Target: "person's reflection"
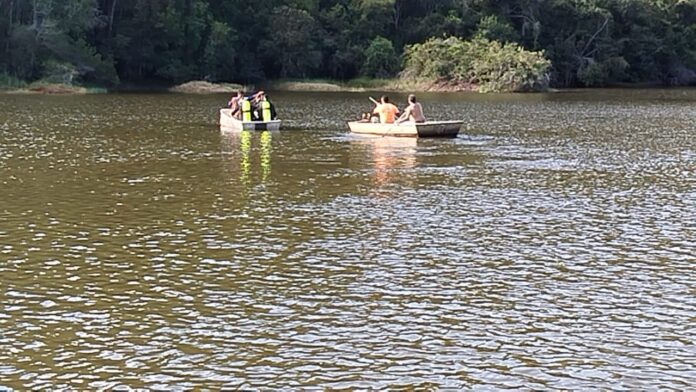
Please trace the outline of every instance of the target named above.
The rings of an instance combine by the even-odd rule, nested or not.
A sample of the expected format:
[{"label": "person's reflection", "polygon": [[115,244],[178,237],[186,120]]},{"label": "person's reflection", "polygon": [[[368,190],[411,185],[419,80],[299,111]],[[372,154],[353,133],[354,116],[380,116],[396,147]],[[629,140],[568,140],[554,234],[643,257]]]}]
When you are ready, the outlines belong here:
[{"label": "person's reflection", "polygon": [[366,143],[369,147],[369,151],[374,168],[374,182],[377,187],[382,187],[394,181],[398,172],[404,169],[410,169],[416,166],[416,150],[417,142],[416,138],[376,137],[361,137],[359,142]]},{"label": "person's reflection", "polygon": [[271,137],[271,132],[263,132],[260,136],[260,154],[261,174],[262,182],[265,182],[270,172],[271,168],[271,154],[272,150]]},{"label": "person's reflection", "polygon": [[246,131],[242,131],[240,137],[240,150],[241,154],[240,163],[240,180],[244,183],[248,182],[250,167],[249,155],[251,148],[251,133]]},{"label": "person's reflection", "polygon": [[410,169],[416,166],[416,138],[384,138],[375,139],[373,146],[373,158],[375,166],[375,181],[376,185],[381,186],[385,185],[394,180],[395,172],[399,169]]},{"label": "person's reflection", "polygon": [[260,178],[262,182],[266,181],[271,171],[272,143],[272,137],[271,132],[264,131],[259,133],[246,131],[240,132],[228,132],[221,135],[221,143],[224,160],[223,164],[231,177],[239,176],[240,181],[244,184],[248,184],[255,172],[254,167],[255,163],[253,146],[258,142],[258,158]]}]

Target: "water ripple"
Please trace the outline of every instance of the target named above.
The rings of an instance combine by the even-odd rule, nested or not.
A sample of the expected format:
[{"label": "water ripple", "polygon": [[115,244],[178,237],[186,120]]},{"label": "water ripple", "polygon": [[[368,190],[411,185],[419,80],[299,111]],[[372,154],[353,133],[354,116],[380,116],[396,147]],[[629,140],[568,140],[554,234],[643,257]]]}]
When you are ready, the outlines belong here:
[{"label": "water ripple", "polygon": [[[370,106],[361,94],[272,94],[288,128],[280,133],[220,134],[215,124],[216,111],[225,96],[121,95],[73,97],[0,97],[0,185],[0,299],[0,389],[98,389],[147,388],[155,390],[227,389],[504,389],[689,389],[696,383],[695,312],[696,162],[694,90],[617,90],[529,95],[420,94],[430,118],[467,118],[463,134],[455,140],[419,140],[347,136],[345,122]],[[40,117],[30,107],[43,107]]]}]

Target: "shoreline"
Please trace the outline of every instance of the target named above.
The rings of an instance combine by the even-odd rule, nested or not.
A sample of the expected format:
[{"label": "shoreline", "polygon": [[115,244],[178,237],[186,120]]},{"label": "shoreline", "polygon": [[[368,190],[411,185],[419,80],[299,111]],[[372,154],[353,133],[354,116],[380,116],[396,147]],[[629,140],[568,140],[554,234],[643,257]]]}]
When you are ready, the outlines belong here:
[{"label": "shoreline", "polygon": [[170,93],[200,95],[213,94],[232,94],[239,90],[249,91],[262,90],[282,92],[384,92],[403,93],[407,92],[424,93],[438,93],[521,94],[554,93],[572,91],[590,91],[599,89],[610,90],[614,89],[618,90],[665,89],[696,88],[694,85],[676,86],[669,86],[653,83],[618,83],[604,87],[587,87],[549,88],[543,91],[479,93],[474,85],[461,83],[457,84],[444,81],[426,82],[408,82],[397,79],[357,79],[346,81],[340,81],[321,79],[311,80],[273,80],[246,86],[234,83],[214,83],[202,81],[192,81],[174,86],[162,86],[127,84],[113,88],[70,85],[51,83],[40,83],[36,82],[22,87],[0,87],[0,94],[41,95],[77,95],[138,92],[149,93]]},{"label": "shoreline", "polygon": [[45,84],[38,84],[15,88],[0,88],[0,94],[7,94],[30,95],[81,95],[99,93],[105,93],[108,91],[104,88],[94,87],[87,87],[61,84],[47,83]]}]

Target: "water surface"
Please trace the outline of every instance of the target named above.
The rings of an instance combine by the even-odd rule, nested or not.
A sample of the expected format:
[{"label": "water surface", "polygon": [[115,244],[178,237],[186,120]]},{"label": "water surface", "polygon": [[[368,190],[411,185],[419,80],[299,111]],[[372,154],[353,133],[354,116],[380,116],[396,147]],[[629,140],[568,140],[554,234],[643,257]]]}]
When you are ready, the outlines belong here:
[{"label": "water surface", "polygon": [[[216,111],[226,96],[112,94],[69,97],[0,95],[0,386],[21,390],[51,388],[97,389],[121,386],[167,390],[210,388],[265,389],[318,387],[339,389],[398,388],[438,389],[503,388],[558,389],[689,389],[696,381],[696,90],[589,90],[527,95],[419,94],[429,119],[467,119],[460,137],[448,141],[349,136],[345,122],[371,108],[365,94],[280,93],[270,94],[285,122],[281,133],[219,133]],[[405,96],[392,97],[402,107]]]}]

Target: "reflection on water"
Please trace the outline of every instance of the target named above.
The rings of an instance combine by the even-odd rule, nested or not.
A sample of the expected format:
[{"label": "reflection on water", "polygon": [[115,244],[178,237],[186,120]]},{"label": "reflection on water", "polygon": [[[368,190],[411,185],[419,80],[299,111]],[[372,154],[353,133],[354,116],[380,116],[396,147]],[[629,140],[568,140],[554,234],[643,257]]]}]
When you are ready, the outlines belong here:
[{"label": "reflection on water", "polygon": [[[252,164],[257,165],[260,169],[260,178],[261,182],[265,182],[270,174],[271,168],[272,144],[272,132],[267,131],[259,132],[254,132],[245,131],[241,132],[221,132],[221,142],[223,155],[223,159],[230,160],[238,160],[240,165],[231,164],[227,163],[228,171],[232,175],[238,172],[240,181],[245,184],[249,183],[252,166]],[[258,144],[257,154],[253,157],[254,151],[253,144]]]},{"label": "reflection on water", "polygon": [[272,150],[271,137],[271,132],[263,132],[259,135],[260,145],[260,163],[262,170],[262,181],[266,181],[271,168],[271,154]]},{"label": "reflection on water", "polygon": [[355,136],[351,135],[348,139],[351,144],[351,155],[364,156],[369,157],[370,171],[374,172],[374,187],[379,188],[390,183],[390,178],[396,177],[402,174],[411,172],[416,165],[417,146],[418,140],[414,138],[399,137],[395,138],[376,136]]},{"label": "reflection on water", "polygon": [[[345,122],[369,104],[363,94],[273,94],[287,132],[219,133],[216,111],[226,96],[116,95],[69,97],[0,96],[0,388],[97,390],[124,387],[163,390],[231,389],[252,390],[303,389],[548,389],[687,390],[696,385],[694,335],[696,315],[696,90],[602,90],[523,95],[419,94],[429,119],[467,118],[464,134],[452,141],[355,137],[347,134]],[[393,100],[402,105],[406,96],[394,95]]]}]

